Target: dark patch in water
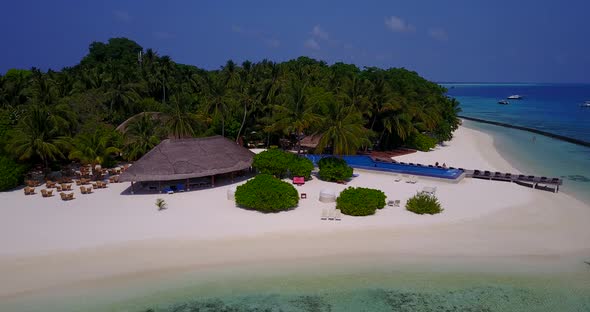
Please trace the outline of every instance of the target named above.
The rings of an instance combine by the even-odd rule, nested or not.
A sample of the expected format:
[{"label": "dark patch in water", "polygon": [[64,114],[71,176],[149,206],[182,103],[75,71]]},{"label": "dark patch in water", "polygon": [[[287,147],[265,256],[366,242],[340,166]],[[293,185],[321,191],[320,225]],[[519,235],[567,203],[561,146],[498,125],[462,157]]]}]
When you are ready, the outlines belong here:
[{"label": "dark patch in water", "polygon": [[294,306],[299,308],[303,311],[310,312],[328,312],[332,311],[332,307],[320,296],[314,295],[316,296],[301,296],[295,299],[290,301]]},{"label": "dark patch in water", "polygon": [[425,291],[421,292],[393,289],[369,289],[338,293],[326,293],[319,295],[257,295],[234,297],[219,299],[197,300],[165,307],[142,310],[142,312],[290,312],[300,311],[311,312],[351,311],[385,311],[408,312],[491,312],[514,311],[555,311],[555,303],[565,308],[561,311],[590,311],[590,299],[576,302],[568,302],[565,297],[550,298],[543,294],[520,288],[488,286],[438,292]]},{"label": "dark patch in water", "polygon": [[570,175],[566,176],[567,179],[572,181],[583,182],[585,183],[590,182],[590,178],[586,177],[582,175]]}]

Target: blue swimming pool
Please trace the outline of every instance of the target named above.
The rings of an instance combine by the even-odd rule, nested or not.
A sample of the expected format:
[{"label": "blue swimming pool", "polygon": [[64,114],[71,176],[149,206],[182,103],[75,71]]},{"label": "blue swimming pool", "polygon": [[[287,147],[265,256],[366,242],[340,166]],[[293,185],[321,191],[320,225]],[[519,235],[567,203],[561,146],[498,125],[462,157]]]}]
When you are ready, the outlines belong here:
[{"label": "blue swimming pool", "polygon": [[[382,162],[373,160],[371,157],[363,155],[356,155],[354,156],[342,156],[349,166],[360,169],[382,171],[405,174],[431,177],[449,179],[457,179],[463,172],[463,170],[457,169],[451,169],[431,167],[406,164]],[[317,162],[324,157],[328,157],[328,155],[313,155],[309,154],[304,156],[313,162],[317,167]]]}]

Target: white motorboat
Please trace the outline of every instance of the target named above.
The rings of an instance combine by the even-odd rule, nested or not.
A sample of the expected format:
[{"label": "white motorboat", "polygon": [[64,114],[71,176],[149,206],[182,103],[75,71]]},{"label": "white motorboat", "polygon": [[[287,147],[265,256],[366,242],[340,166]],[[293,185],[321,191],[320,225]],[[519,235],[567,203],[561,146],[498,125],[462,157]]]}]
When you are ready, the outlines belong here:
[{"label": "white motorboat", "polygon": [[498,104],[506,105],[510,103],[506,100],[501,100],[497,102],[499,103]]},{"label": "white motorboat", "polygon": [[515,100],[519,100],[523,98],[521,95],[511,95],[506,98],[508,99]]},{"label": "white motorboat", "polygon": [[590,101],[585,101],[584,103],[579,106],[586,108],[590,108]]}]

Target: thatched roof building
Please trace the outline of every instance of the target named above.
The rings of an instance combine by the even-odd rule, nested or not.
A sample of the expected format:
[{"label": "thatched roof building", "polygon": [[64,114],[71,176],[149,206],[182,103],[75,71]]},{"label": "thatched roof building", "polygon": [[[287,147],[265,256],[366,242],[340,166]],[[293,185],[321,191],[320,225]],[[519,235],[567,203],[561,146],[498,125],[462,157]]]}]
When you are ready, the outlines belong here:
[{"label": "thatched roof building", "polygon": [[120,181],[144,182],[149,181],[169,181],[211,176],[244,170],[250,168],[253,160],[254,153],[230,140],[220,136],[201,138],[177,139],[168,139],[163,141],[137,161],[120,176]]},{"label": "thatched roof building", "polygon": [[322,135],[320,134],[316,135],[312,135],[306,136],[303,138],[302,138],[300,143],[301,145],[301,147],[312,149],[312,148],[316,148],[319,143],[320,139],[321,141]]}]

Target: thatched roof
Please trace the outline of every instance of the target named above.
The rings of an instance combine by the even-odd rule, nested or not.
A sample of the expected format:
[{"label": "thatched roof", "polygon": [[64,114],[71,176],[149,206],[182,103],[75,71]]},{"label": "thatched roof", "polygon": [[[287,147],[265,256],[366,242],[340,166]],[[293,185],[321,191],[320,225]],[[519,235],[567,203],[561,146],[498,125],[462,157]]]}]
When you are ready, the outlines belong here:
[{"label": "thatched roof", "polygon": [[120,176],[120,181],[166,181],[209,176],[237,171],[249,168],[252,164],[254,153],[230,140],[220,136],[201,138],[177,139],[169,139],[165,140],[138,160]]},{"label": "thatched roof", "polygon": [[316,135],[312,135],[306,136],[300,140],[302,141],[300,142],[302,147],[311,148],[316,148],[319,143],[320,139],[321,141],[322,135],[320,134]]}]

